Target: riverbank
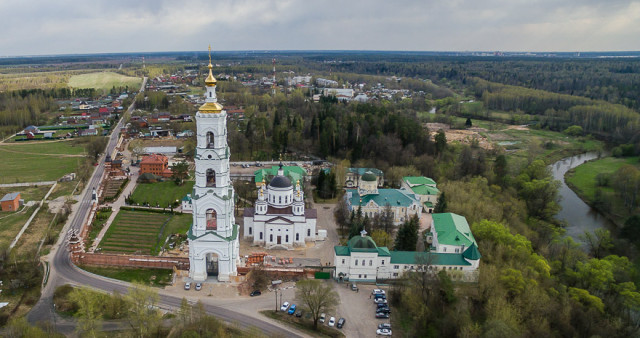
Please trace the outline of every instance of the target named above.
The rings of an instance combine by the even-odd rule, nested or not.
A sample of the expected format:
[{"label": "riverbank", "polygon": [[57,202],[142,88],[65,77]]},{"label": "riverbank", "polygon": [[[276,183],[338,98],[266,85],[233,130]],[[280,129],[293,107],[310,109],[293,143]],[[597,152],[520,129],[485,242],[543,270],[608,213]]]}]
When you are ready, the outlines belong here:
[{"label": "riverbank", "polygon": [[610,183],[614,178],[609,178],[609,185],[598,186],[596,175],[602,174],[611,176],[621,167],[626,164],[634,165],[640,168],[640,163],[638,157],[625,158],[603,157],[605,158],[593,159],[567,171],[564,178],[567,185],[580,199],[603,215],[620,229],[628,217],[634,214],[636,210],[630,211],[623,206],[623,202],[616,194]]}]

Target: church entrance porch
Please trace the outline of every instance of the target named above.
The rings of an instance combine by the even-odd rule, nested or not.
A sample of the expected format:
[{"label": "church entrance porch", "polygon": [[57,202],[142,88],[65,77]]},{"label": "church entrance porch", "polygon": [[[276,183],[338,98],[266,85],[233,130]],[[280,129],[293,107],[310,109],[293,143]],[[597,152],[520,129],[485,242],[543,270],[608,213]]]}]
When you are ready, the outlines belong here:
[{"label": "church entrance porch", "polygon": [[277,244],[282,244],[282,236],[277,236]]},{"label": "church entrance porch", "polygon": [[218,275],[218,256],[214,253],[208,253],[206,256],[206,268],[207,276],[210,277],[217,277]]}]

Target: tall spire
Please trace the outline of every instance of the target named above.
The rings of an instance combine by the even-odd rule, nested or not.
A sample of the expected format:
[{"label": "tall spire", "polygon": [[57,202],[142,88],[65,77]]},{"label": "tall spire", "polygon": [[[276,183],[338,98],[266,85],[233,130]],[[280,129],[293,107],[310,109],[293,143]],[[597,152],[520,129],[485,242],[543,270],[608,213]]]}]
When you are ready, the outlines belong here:
[{"label": "tall spire", "polygon": [[206,86],[211,87],[216,85],[217,81],[214,77],[212,73],[212,67],[213,69],[211,58],[211,47],[209,44],[209,63],[208,65],[209,73],[205,81]]},{"label": "tall spire", "polygon": [[212,63],[211,58],[211,47],[210,43],[208,47],[209,55],[209,65],[211,66]]}]

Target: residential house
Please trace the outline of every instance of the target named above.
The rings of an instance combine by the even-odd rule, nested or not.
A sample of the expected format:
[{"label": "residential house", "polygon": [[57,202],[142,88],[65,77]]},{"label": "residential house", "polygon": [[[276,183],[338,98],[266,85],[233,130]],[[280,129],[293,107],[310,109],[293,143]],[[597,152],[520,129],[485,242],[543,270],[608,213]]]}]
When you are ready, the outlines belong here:
[{"label": "residential house", "polygon": [[13,193],[9,193],[4,196],[0,201],[1,209],[3,212],[8,211],[17,211],[21,205],[20,192],[17,192]]},{"label": "residential house", "polygon": [[167,156],[160,154],[153,154],[144,156],[140,163],[140,175],[147,173],[167,178],[172,176],[171,169],[168,168],[168,160]]}]

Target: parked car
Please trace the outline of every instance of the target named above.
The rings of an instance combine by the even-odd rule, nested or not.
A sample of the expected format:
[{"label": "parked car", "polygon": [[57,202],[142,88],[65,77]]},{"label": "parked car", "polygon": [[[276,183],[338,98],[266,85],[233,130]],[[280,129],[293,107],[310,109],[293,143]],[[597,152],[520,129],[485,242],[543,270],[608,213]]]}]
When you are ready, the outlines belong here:
[{"label": "parked car", "polygon": [[296,309],[296,304],[292,304],[288,311],[289,316],[290,315],[293,315],[295,313]]},{"label": "parked car", "polygon": [[356,284],[354,283],[352,283],[351,286],[351,290],[354,291],[358,291],[358,288]]},{"label": "parked car", "polygon": [[387,304],[387,302],[386,298],[375,298],[374,301],[374,303],[379,304]]},{"label": "parked car", "polygon": [[261,295],[261,291],[259,290],[253,290],[255,291],[251,292],[250,296],[252,297]]},{"label": "parked car", "polygon": [[320,323],[324,323],[325,321],[326,316],[325,313],[322,313],[320,316],[319,321]]},{"label": "parked car", "polygon": [[287,311],[288,308],[290,304],[288,302],[284,302],[281,307],[280,310],[283,311]]},{"label": "parked car", "polygon": [[389,307],[389,305],[387,304],[381,303],[377,303],[376,306],[378,308],[382,308]]},{"label": "parked car", "polygon": [[382,323],[378,325],[378,329],[391,329],[391,324],[389,323]]},{"label": "parked car", "polygon": [[330,317],[328,324],[331,328],[332,327],[335,325],[335,317]]},{"label": "parked car", "polygon": [[391,329],[379,329],[376,331],[377,335],[391,336],[392,334],[392,333]]},{"label": "parked car", "polygon": [[384,290],[380,289],[373,289],[372,292],[373,295],[377,295],[379,294],[384,295],[387,293]]},{"label": "parked car", "polygon": [[379,308],[381,309],[377,309],[376,312],[377,313],[387,313],[387,314],[391,312],[389,308]]},{"label": "parked car", "polygon": [[389,318],[390,316],[390,314],[388,313],[376,313],[375,317],[378,318]]},{"label": "parked car", "polygon": [[186,290],[190,290],[191,286],[191,283],[190,282],[186,282],[184,286],[185,291]]},{"label": "parked car", "polygon": [[202,283],[196,283],[195,288],[196,291],[200,291],[202,288]]},{"label": "parked car", "polygon": [[374,297],[374,299],[381,298],[386,298],[386,295],[384,294],[375,294]]},{"label": "parked car", "polygon": [[301,318],[303,314],[303,310],[299,309],[295,314],[296,317]]},{"label": "parked car", "polygon": [[376,310],[376,312],[380,312],[381,310],[390,311],[390,308],[387,306],[383,307],[378,307]]},{"label": "parked car", "polygon": [[346,321],[345,318],[340,318],[337,323],[337,328],[341,329],[344,325]]}]

